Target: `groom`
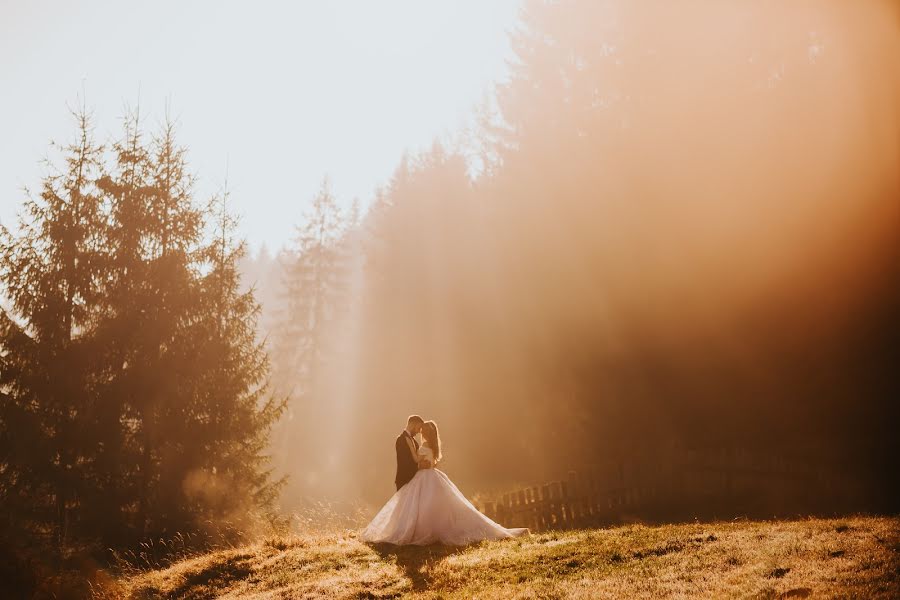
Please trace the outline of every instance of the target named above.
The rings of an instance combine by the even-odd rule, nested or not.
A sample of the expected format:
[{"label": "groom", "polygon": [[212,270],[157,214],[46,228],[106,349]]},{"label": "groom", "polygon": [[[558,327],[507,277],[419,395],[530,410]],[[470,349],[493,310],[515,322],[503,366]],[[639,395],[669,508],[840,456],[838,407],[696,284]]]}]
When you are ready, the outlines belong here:
[{"label": "groom", "polygon": [[418,443],[414,436],[420,432],[425,421],[419,415],[411,415],[408,418],[406,427],[396,439],[395,445],[397,460],[397,468],[395,480],[397,491],[412,479],[418,469],[418,462],[413,458],[417,455]]}]

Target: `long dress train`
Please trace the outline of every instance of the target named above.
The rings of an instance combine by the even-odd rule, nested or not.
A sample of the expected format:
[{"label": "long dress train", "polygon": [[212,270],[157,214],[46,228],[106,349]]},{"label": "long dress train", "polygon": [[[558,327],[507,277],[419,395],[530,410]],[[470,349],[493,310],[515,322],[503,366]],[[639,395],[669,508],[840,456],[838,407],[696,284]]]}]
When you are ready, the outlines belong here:
[{"label": "long dress train", "polygon": [[[380,543],[424,545],[438,543],[448,545],[464,545],[483,540],[495,540],[519,536],[528,533],[528,528],[505,528],[478,511],[462,494],[445,473],[433,467],[419,470],[410,482],[396,492],[360,534],[360,539],[365,542]],[[417,451],[421,457],[433,463],[433,454],[430,448],[424,446]]]}]

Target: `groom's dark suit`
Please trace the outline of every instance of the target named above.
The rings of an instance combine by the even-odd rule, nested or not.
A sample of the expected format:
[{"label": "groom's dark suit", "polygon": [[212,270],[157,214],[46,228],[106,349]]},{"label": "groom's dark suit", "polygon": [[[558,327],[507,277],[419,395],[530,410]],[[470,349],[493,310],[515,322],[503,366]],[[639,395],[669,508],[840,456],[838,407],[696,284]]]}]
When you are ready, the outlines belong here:
[{"label": "groom's dark suit", "polygon": [[405,429],[397,438],[395,444],[397,459],[397,468],[395,482],[397,490],[410,481],[416,473],[418,469],[418,464],[414,459],[410,447],[411,443],[418,451],[418,444],[415,439]]}]

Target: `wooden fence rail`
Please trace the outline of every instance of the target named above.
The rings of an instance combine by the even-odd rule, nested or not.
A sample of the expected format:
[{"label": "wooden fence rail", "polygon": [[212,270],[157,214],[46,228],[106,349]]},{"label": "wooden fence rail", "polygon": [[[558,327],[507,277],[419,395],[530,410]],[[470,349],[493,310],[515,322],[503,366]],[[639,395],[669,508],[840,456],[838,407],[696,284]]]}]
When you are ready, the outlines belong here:
[{"label": "wooden fence rail", "polygon": [[699,452],[683,451],[656,463],[617,462],[579,472],[570,471],[565,479],[522,488],[501,494],[481,503],[481,512],[507,527],[527,527],[535,531],[594,526],[616,522],[628,517],[652,517],[697,514],[715,507],[720,518],[733,511],[757,508],[761,510],[774,506],[802,506],[804,499],[812,499],[830,490],[830,479],[821,470],[779,457],[759,457],[740,451]]}]

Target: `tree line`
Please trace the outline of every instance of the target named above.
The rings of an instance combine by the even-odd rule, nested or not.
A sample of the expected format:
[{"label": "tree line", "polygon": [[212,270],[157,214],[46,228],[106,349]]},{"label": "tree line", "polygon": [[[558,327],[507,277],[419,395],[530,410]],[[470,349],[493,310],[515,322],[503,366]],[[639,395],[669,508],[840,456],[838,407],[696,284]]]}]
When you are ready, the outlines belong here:
[{"label": "tree line", "polygon": [[[832,130],[884,96],[879,78],[864,79],[859,106],[827,99],[821,90],[840,91],[843,71],[831,58],[842,52],[867,65],[877,58],[862,29],[837,33],[801,7],[748,7],[746,31],[765,32],[777,22],[778,35],[739,36],[725,48],[717,37],[732,8],[657,2],[638,7],[573,0],[562,2],[526,2],[512,40],[510,74],[483,108],[473,144],[441,144],[405,158],[354,227],[335,226],[329,251],[302,241],[280,255],[290,265],[276,289],[289,290],[270,331],[304,331],[306,366],[285,368],[277,379],[303,394],[291,399],[293,414],[307,416],[279,426],[296,445],[283,457],[300,495],[379,498],[391,488],[389,441],[407,413],[420,411],[442,423],[447,468],[466,490],[557,478],[562,470],[612,458],[652,458],[675,444],[781,454],[851,474],[865,506],[892,506],[896,481],[889,463],[895,444],[888,424],[898,420],[887,340],[897,331],[896,255],[896,182],[889,152],[864,152],[880,142],[857,131],[840,169],[824,169],[843,150]],[[797,23],[816,27],[830,49],[823,55]],[[309,318],[333,292],[331,319]],[[303,232],[329,220],[325,210],[302,221]],[[273,363],[294,360],[296,350],[273,352]]]}]

